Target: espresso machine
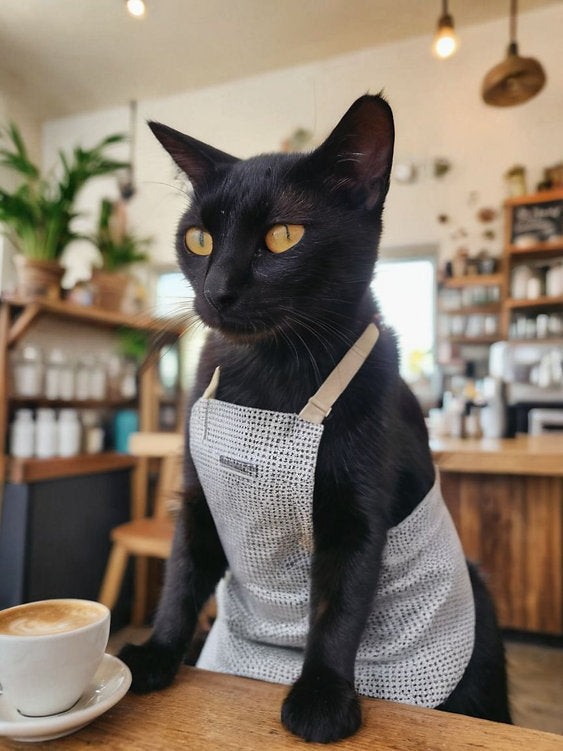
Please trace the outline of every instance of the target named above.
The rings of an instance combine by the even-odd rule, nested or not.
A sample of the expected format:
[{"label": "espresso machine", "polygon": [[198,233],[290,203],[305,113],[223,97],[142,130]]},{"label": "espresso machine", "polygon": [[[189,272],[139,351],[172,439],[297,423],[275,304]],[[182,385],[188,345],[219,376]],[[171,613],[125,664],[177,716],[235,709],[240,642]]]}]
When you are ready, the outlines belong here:
[{"label": "espresso machine", "polygon": [[512,437],[517,433],[538,433],[554,431],[563,431],[563,345],[560,340],[547,341],[538,340],[531,342],[505,341],[497,342],[490,347],[489,364],[489,377],[502,384],[502,388],[506,411],[506,437]]}]

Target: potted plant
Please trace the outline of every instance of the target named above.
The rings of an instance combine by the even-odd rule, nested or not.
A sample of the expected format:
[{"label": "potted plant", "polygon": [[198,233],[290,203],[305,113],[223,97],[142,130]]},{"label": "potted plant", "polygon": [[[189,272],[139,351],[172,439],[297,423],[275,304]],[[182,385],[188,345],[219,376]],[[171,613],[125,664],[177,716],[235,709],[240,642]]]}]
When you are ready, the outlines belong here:
[{"label": "potted plant", "polygon": [[95,177],[112,173],[128,166],[127,162],[116,161],[106,155],[109,147],[124,140],[125,136],[117,134],[106,137],[91,149],[75,148],[70,157],[59,151],[60,167],[47,177],[41,174],[40,168],[31,160],[18,128],[12,122],[0,136],[0,166],[8,169],[20,178],[18,186],[11,190],[0,188],[0,220],[17,251],[15,261],[18,274],[18,293],[26,299],[39,296],[60,297],[60,280],[64,271],[59,261],[64,250],[70,241],[81,237],[71,228],[72,220],[77,216],[75,201],[80,191],[89,180]]},{"label": "potted plant", "polygon": [[95,304],[106,309],[121,310],[126,290],[131,280],[128,274],[122,272],[129,265],[147,260],[148,256],[146,252],[151,242],[151,238],[140,238],[128,231],[126,227],[125,205],[123,201],[112,202],[103,198],[100,209],[97,231],[90,239],[99,250],[101,259],[101,268],[93,270],[92,277]]}]

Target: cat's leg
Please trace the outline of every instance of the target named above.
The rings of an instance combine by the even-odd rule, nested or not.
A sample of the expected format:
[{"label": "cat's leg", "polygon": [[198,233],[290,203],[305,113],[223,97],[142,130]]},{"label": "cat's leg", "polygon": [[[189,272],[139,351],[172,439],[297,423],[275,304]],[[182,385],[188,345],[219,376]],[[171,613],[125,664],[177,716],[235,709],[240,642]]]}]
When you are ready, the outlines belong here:
[{"label": "cat's leg", "polygon": [[282,721],[287,729],[308,741],[328,743],[353,734],[361,724],[360,702],[354,686],[354,667],[357,650],[374,598],[385,539],[385,525],[372,514],[364,514],[357,490],[350,484],[329,487],[319,482],[315,494],[325,495],[317,510],[317,516],[323,515],[322,525],[315,522],[315,550],[312,567],[311,610],[309,633],[301,675],[288,694],[282,707]]},{"label": "cat's leg", "polygon": [[212,593],[226,566],[226,559],[202,491],[198,488],[186,497],[184,511],[177,520],[171,555],[167,562],[165,579],[151,636],[145,644],[138,646],[127,644],[118,655],[130,668],[133,676],[132,690],[138,694],[163,688],[172,682],[194,634],[199,612]]},{"label": "cat's leg", "polygon": [[468,564],[474,594],[476,615],[475,644],[471,659],[460,682],[445,702],[438,709],[500,722],[511,723],[508,699],[507,680],[504,651],[500,632],[497,624],[493,601],[474,565]]}]

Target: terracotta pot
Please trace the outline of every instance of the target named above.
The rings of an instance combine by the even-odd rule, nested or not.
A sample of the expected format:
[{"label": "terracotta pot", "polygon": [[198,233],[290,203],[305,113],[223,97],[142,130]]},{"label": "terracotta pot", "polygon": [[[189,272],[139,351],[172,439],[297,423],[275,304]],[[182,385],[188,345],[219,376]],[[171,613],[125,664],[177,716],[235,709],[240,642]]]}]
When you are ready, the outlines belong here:
[{"label": "terracotta pot", "polygon": [[39,298],[60,299],[61,281],[66,270],[55,260],[40,260],[29,258],[18,253],[14,257],[17,279],[17,295],[26,300]]},{"label": "terracotta pot", "polygon": [[98,270],[94,270],[92,274],[92,286],[94,294],[94,304],[98,307],[108,310],[121,312],[125,298],[125,294],[130,282],[130,277],[124,274],[117,273]]}]

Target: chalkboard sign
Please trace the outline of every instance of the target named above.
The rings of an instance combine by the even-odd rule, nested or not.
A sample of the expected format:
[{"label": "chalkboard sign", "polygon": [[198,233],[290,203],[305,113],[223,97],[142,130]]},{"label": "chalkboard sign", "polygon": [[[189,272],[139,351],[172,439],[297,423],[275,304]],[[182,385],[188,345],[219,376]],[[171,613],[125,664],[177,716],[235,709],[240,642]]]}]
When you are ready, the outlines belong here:
[{"label": "chalkboard sign", "polygon": [[527,240],[534,242],[554,242],[563,240],[563,200],[547,201],[513,206],[512,223],[512,231],[511,242],[518,245]]}]

